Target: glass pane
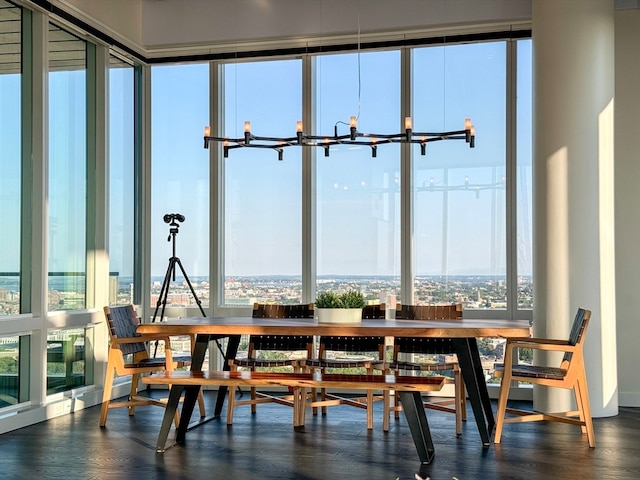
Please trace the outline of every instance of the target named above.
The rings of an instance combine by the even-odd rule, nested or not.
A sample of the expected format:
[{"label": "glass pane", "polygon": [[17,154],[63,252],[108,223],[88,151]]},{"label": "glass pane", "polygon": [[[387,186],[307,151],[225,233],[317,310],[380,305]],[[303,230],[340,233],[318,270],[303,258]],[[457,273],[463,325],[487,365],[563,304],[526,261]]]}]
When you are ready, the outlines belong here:
[{"label": "glass pane", "polygon": [[109,194],[109,268],[110,272],[109,293],[109,305],[124,305],[134,303],[132,287],[133,283],[134,219],[134,67],[110,55],[109,72]]},{"label": "glass pane", "polygon": [[[375,159],[369,146],[345,145],[332,146],[328,158],[320,149],[317,154],[317,291],[357,289],[372,303],[391,301],[391,295],[400,295],[400,146],[396,144],[379,145]],[[399,133],[403,127],[400,111],[400,51],[334,55],[318,58],[316,71],[317,91],[315,99],[317,135],[333,136],[335,127],[339,135],[349,134],[350,116],[357,116],[357,131],[364,133]]]},{"label": "glass pane", "polygon": [[532,248],[532,230],[533,226],[532,207],[532,194],[533,190],[532,179],[532,75],[531,40],[519,40],[517,46],[517,180],[517,257],[518,285],[517,300],[519,309],[533,309]]},{"label": "glass pane", "polygon": [[413,168],[415,275],[415,303],[462,302],[465,308],[493,309],[506,307],[506,250],[505,186],[506,149],[505,145],[506,111],[505,99],[506,45],[502,42],[423,48],[414,51],[413,103],[414,129],[418,131],[448,131],[464,129],[464,119],[470,117],[476,129],[475,149],[460,141],[433,142],[427,145],[425,157],[421,155],[419,146],[415,146]]},{"label": "glass pane", "polygon": [[49,26],[49,184],[48,191],[49,233],[48,237],[49,297],[49,311],[85,308],[86,244],[87,145],[86,140],[87,129],[86,88],[86,47],[85,42],[53,25]]},{"label": "glass pane", "polygon": [[[92,338],[85,336],[85,329],[69,329],[67,330],[53,330],[48,332],[47,339],[47,391],[48,395],[77,388],[89,384],[92,380],[86,369],[93,364],[93,358],[87,355]],[[93,332],[93,329],[87,329],[87,332]]]},{"label": "glass pane", "polygon": [[[282,161],[278,161],[278,153],[272,149],[252,148],[232,149],[224,160],[224,305],[251,305],[256,302],[299,303],[302,297],[302,210],[302,185],[301,149],[297,147],[284,148]],[[302,117],[302,69],[300,60],[282,60],[230,65],[225,66],[224,81],[224,128],[225,136],[236,138],[243,136],[245,121],[250,121],[251,134],[258,136],[295,136],[296,124]]]},{"label": "glass pane", "polygon": [[4,226],[2,234],[2,247],[0,251],[0,316],[20,313],[20,256],[21,234],[20,228],[21,196],[21,83],[22,72],[21,61],[21,9],[0,0],[0,23],[2,27],[2,55],[0,55],[0,125],[0,198],[0,225]]},{"label": "glass pane", "polygon": [[0,408],[6,407],[18,403],[20,398],[20,378],[19,374],[20,370],[20,337],[0,337]]},{"label": "glass pane", "polygon": [[[175,281],[170,282],[166,291],[166,306],[198,306],[183,275],[182,268],[204,308],[209,305],[209,174],[208,151],[203,148],[202,139],[204,126],[209,124],[209,64],[190,65],[160,66],[152,68],[152,188],[151,231],[152,235],[151,264],[152,285],[150,303],[155,308],[158,304],[164,278],[169,269],[176,274]],[[164,217],[171,214],[178,214],[185,217],[183,221],[170,217]],[[174,254],[181,263],[169,263]]]}]

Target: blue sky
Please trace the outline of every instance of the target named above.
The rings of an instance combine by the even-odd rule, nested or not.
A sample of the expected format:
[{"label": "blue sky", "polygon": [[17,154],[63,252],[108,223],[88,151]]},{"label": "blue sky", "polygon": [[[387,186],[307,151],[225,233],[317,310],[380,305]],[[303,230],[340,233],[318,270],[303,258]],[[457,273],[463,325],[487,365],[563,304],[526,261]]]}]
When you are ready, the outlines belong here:
[{"label": "blue sky", "polygon": [[[414,188],[424,185],[484,185],[501,180],[505,155],[504,42],[419,49],[415,53],[413,130],[445,130],[462,128],[464,118],[472,117],[478,133],[475,150],[458,141],[429,144],[426,157],[415,156]],[[208,64],[152,67],[152,275],[163,275],[171,250],[163,214],[179,212],[187,217],[178,234],[178,252],[190,276],[208,275],[209,221],[209,153],[202,145],[203,126],[210,124]],[[377,158],[373,159],[368,148],[334,147],[328,159],[319,152],[317,163],[318,274],[399,274],[399,210],[397,188],[399,180],[398,145],[379,147]],[[233,150],[225,163],[227,174],[227,227],[225,266],[228,275],[261,274],[299,274],[301,261],[301,155],[298,147],[286,149],[281,163],[274,152],[254,149]],[[486,190],[479,192],[450,190],[444,209],[442,194],[424,192],[416,194],[416,218],[414,240],[418,274],[449,273],[496,273],[504,270],[504,192]],[[368,132],[401,131],[398,51],[325,56],[318,59],[316,104],[318,133],[332,133],[335,122],[348,122],[350,115],[358,115],[358,130]],[[254,135],[294,136],[296,120],[301,119],[300,60],[240,64],[229,69],[226,81],[225,127],[232,136],[241,136],[243,121],[250,119]],[[0,98],[4,110],[0,117],[0,142],[3,151],[0,164],[0,223],[15,226],[18,211],[19,149],[19,77],[5,74],[0,77]],[[521,41],[522,64],[520,84],[525,100],[519,100],[519,129],[527,133],[530,123],[530,45]],[[18,271],[19,236],[11,228],[5,232],[0,257],[0,271]],[[530,135],[523,134],[518,157],[529,168],[519,187],[530,185]],[[524,253],[530,246],[530,231],[522,231]],[[51,203],[51,217],[62,218],[55,210],[69,208]],[[112,208],[119,214],[121,199],[113,198]],[[531,259],[518,269],[525,274]],[[347,133],[347,127],[339,124],[340,133]],[[111,153],[120,153],[116,142]],[[117,261],[131,264],[125,256]]]}]

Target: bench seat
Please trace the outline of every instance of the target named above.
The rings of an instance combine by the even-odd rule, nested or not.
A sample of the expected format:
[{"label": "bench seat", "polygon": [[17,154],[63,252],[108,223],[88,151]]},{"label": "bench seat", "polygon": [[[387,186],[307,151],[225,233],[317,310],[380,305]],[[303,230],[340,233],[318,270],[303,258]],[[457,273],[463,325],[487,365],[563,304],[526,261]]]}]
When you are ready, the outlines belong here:
[{"label": "bench seat", "polygon": [[332,388],[412,391],[426,392],[431,391],[439,391],[442,387],[445,377],[437,376],[426,376],[422,377],[410,376],[380,375],[290,373],[235,371],[214,371],[210,372],[196,371],[172,371],[152,374],[143,378],[143,384],[171,384],[187,386],[199,385],[236,386],[266,386],[300,388]]},{"label": "bench seat", "polygon": [[241,371],[174,371],[157,372],[142,379],[144,384],[158,384],[186,386],[286,387],[293,393],[294,427],[299,427],[304,425],[306,391],[310,389],[320,389],[373,390],[413,392],[431,392],[441,390],[447,378],[439,376],[413,376],[344,374],[296,373]]}]

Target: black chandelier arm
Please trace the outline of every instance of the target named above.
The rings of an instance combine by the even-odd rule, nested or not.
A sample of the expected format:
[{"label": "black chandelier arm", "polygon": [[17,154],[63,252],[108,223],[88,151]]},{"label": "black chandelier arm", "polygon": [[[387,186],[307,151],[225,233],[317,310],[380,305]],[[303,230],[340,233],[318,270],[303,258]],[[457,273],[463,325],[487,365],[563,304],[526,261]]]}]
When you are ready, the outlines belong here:
[{"label": "black chandelier arm", "polygon": [[426,151],[426,143],[444,140],[464,140],[471,148],[475,148],[475,130],[469,121],[469,128],[446,132],[415,132],[409,127],[403,133],[387,134],[358,132],[354,126],[350,128],[350,133],[345,135],[337,135],[337,130],[333,136],[307,135],[299,128],[295,137],[273,137],[253,135],[248,129],[244,131],[244,136],[239,138],[232,138],[209,136],[209,127],[205,127],[204,148],[208,150],[210,142],[223,143],[224,155],[226,159],[229,149],[249,147],[272,149],[277,151],[281,161],[283,148],[295,146],[316,147],[324,148],[326,157],[329,153],[329,148],[334,145],[361,145],[370,147],[372,151],[372,156],[376,156],[377,146],[392,143],[400,143],[417,144],[421,146],[421,154],[424,155]]}]

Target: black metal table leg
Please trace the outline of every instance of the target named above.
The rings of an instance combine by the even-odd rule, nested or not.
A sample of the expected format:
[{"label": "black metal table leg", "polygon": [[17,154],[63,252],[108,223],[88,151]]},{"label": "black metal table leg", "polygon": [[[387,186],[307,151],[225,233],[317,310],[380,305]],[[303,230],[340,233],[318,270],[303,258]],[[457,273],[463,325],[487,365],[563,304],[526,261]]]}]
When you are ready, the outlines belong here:
[{"label": "black metal table leg", "polygon": [[160,453],[164,452],[167,439],[173,423],[182,392],[185,387],[173,385],[170,390],[170,391],[157,442],[156,452]]},{"label": "black metal table leg", "polygon": [[403,406],[403,410],[413,438],[418,454],[420,460],[423,464],[427,464],[431,462],[434,456],[435,451],[427,419],[420,392],[412,392],[400,391],[395,393],[400,395],[400,400]]},{"label": "black metal table leg", "polygon": [[485,381],[476,340],[475,338],[455,338],[453,342],[464,381],[481,439],[484,446],[490,446],[490,436],[493,430],[495,421]]}]

